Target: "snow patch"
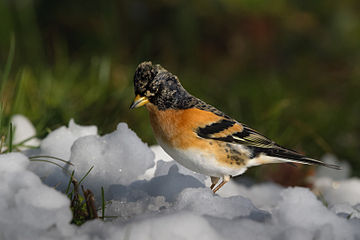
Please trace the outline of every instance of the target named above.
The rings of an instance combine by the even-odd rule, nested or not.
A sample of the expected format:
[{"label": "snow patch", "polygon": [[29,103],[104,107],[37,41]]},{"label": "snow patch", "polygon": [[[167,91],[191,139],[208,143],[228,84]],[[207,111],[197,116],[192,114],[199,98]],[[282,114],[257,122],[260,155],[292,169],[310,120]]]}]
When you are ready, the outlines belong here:
[{"label": "snow patch", "polygon": [[[68,127],[62,127],[49,134],[41,143],[38,149],[25,151],[27,156],[40,155],[49,155],[71,161],[74,166],[58,162],[65,170],[43,162],[32,162],[22,153],[0,154],[0,239],[167,239],[263,239],[360,239],[360,180],[356,178],[348,179],[348,173],[337,176],[338,171],[322,173],[313,178],[316,195],[307,188],[284,188],[273,183],[245,184],[243,180],[235,179],[223,187],[216,195],[209,190],[209,178],[191,171],[176,163],[157,146],[150,148],[137,137],[124,123],[120,123],[115,131],[100,137],[95,126],[85,127],[77,125],[71,120]],[[106,192],[105,196],[108,201],[104,215],[118,217],[105,222],[98,220],[90,221],[79,227],[70,224],[71,219],[70,202],[62,192],[69,179],[68,175],[64,173],[75,169],[76,178],[80,179],[93,165],[94,167],[83,184],[94,192],[99,203],[100,186],[104,187]],[[54,189],[55,184],[60,192]]]}]

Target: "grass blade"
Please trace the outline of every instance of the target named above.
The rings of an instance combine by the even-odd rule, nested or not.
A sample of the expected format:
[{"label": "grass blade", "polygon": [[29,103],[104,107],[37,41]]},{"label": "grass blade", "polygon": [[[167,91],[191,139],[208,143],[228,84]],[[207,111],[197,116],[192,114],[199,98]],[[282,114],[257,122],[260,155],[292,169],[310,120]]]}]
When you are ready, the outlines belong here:
[{"label": "grass blade", "polygon": [[13,131],[14,131],[12,123],[10,121],[9,126],[9,131],[8,146],[8,152],[12,152],[13,148]]},{"label": "grass blade", "polygon": [[40,155],[36,156],[30,156],[29,159],[45,158],[48,158],[57,160],[62,162],[73,166],[73,164],[69,161],[67,161],[63,159],[57,157],[46,155]]},{"label": "grass blade", "polygon": [[65,171],[67,173],[68,173],[67,170],[68,169],[66,169],[60,165],[54,162],[48,160],[42,159],[30,159],[30,161],[37,162],[45,162],[53,164],[59,167]]},{"label": "grass blade", "polygon": [[16,144],[17,145],[14,145],[17,150],[19,147],[22,147],[26,149],[35,149],[39,148],[39,146],[27,145],[25,144],[20,146]]},{"label": "grass blade", "polygon": [[14,145],[16,147],[20,146],[24,144],[28,141],[29,141],[37,136],[35,135],[33,136],[32,136],[23,140],[20,142]]},{"label": "grass blade", "polygon": [[94,167],[93,165],[88,171],[82,178],[79,183],[80,186],[82,182],[88,175]]},{"label": "grass blade", "polygon": [[70,177],[66,190],[65,194],[66,192],[66,195],[68,195],[72,181],[74,174],[75,170],[73,170]]}]

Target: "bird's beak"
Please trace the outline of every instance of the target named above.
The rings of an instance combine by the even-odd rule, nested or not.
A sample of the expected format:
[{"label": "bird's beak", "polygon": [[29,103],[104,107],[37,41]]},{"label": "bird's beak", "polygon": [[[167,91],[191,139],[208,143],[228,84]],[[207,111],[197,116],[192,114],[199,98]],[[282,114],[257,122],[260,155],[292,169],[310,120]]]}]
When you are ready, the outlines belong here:
[{"label": "bird's beak", "polygon": [[148,103],[149,103],[149,101],[147,97],[143,97],[139,95],[136,95],[136,96],[133,102],[130,107],[130,109],[132,109],[140,107]]}]

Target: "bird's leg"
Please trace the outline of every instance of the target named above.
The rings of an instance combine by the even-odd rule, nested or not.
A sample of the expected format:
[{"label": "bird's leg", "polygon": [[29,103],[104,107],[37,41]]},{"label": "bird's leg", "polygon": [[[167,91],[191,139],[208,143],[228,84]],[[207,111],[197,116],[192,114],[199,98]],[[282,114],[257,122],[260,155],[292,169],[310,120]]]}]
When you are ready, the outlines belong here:
[{"label": "bird's leg", "polygon": [[212,185],[210,187],[212,191],[213,189],[218,182],[220,178],[218,177],[211,176],[210,178],[211,178]]},{"label": "bird's leg", "polygon": [[222,182],[214,189],[213,190],[214,194],[215,193],[225,184],[230,181],[230,176],[228,175],[226,176],[224,176]]}]

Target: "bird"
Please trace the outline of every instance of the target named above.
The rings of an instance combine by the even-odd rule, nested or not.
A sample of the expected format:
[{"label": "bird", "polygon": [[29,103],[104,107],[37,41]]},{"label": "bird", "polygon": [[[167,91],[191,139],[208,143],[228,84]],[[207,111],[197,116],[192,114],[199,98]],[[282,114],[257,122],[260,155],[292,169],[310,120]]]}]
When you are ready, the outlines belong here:
[{"label": "bird", "polygon": [[250,167],[272,163],[298,163],[310,165],[319,165],[335,169],[340,169],[337,165],[329,164],[306,156],[295,151],[281,146],[257,131],[235,120],[216,108],[192,95],[184,89],[177,76],[171,73],[158,64],[148,61],[138,64],[134,76],[134,87],[135,97],[130,107],[132,109],[145,106],[149,113],[149,118],[156,140],[166,153],[183,166],[195,172],[210,176],[211,182],[211,190],[215,193],[234,177],[242,174]]}]

